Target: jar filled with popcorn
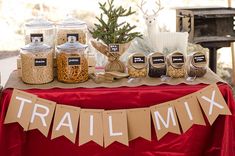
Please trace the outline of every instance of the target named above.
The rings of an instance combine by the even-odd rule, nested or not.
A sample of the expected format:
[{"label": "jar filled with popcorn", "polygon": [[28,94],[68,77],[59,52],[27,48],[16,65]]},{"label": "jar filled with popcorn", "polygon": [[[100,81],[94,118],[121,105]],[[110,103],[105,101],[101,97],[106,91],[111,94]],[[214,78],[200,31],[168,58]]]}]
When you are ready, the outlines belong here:
[{"label": "jar filled with popcorn", "polygon": [[57,56],[57,70],[58,80],[62,82],[69,83],[75,83],[84,82],[88,80],[88,62],[86,57],[85,56],[85,51],[88,46],[80,43],[78,42],[77,41],[75,36],[69,36],[68,38],[68,42],[57,47],[58,51]]},{"label": "jar filled with popcorn", "polygon": [[135,53],[131,55],[130,54],[128,61],[128,66],[127,64],[128,69],[128,73],[130,77],[135,78],[139,78],[148,76],[147,75],[147,60],[146,56],[142,53]]},{"label": "jar filled with popcorn", "polygon": [[20,53],[21,60],[22,78],[23,82],[27,83],[28,84],[43,84],[51,82],[54,78],[53,69],[53,51],[51,46],[42,43],[41,41],[41,37],[32,37],[32,43],[29,44],[22,48],[21,49],[21,55]]}]

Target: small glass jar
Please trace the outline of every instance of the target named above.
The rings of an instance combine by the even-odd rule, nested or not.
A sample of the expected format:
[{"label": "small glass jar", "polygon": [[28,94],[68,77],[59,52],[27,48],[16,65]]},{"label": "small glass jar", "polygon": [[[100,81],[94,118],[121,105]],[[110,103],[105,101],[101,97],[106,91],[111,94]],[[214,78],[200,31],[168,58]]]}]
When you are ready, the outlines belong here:
[{"label": "small glass jar", "polygon": [[166,60],[164,54],[160,52],[154,52],[156,53],[152,53],[148,56],[149,64],[149,71],[148,73],[149,77],[153,77],[158,78],[164,75],[166,75]]},{"label": "small glass jar", "polygon": [[195,52],[193,53],[188,56],[187,67],[187,75],[190,77],[202,77],[207,73],[208,65],[208,59],[206,54],[202,52]]},{"label": "small glass jar", "polygon": [[86,57],[84,53],[85,53],[85,51],[88,46],[86,45],[81,44],[77,42],[76,41],[76,37],[72,36],[69,36],[68,38],[68,42],[57,47],[58,51],[57,56],[57,70],[58,80],[62,82],[69,83],[75,83],[84,82],[88,80],[88,62]]},{"label": "small glass jar", "polygon": [[147,75],[147,60],[146,56],[142,53],[135,53],[131,55],[130,56],[128,60],[128,66],[127,64],[128,69],[128,72],[129,76],[133,78],[137,78],[146,77]]},{"label": "small glass jar", "polygon": [[23,82],[30,84],[43,84],[51,82],[54,78],[53,69],[53,51],[51,47],[51,46],[42,43],[40,37],[32,37],[32,43],[29,44],[22,48],[21,49],[21,55],[20,53],[21,58],[21,62],[22,78]]},{"label": "small glass jar", "polygon": [[186,64],[186,59],[184,55],[180,52],[178,51],[176,51],[172,53],[167,56],[167,75],[173,78],[180,78],[185,77],[186,73],[185,62]]},{"label": "small glass jar", "polygon": [[74,18],[68,17],[57,25],[57,31],[56,40],[57,45],[60,45],[66,43],[68,41],[68,37],[71,36],[72,36],[76,37],[76,41],[82,44],[87,44],[87,32],[88,32],[86,23],[82,21],[78,20]]},{"label": "small glass jar", "polygon": [[41,38],[41,42],[50,46],[53,48],[54,48],[55,32],[55,27],[52,23],[47,20],[40,17],[41,18],[37,18],[25,24],[25,44],[28,44],[32,42],[32,38],[35,37],[39,37]]}]

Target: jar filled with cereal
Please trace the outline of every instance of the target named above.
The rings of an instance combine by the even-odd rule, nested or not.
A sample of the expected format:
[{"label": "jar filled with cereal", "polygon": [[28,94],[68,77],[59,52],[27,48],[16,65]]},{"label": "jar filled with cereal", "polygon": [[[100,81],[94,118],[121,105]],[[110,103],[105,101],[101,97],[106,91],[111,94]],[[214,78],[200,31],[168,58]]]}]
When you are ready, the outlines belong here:
[{"label": "jar filled with cereal", "polygon": [[88,80],[88,62],[85,56],[85,51],[88,46],[80,43],[76,41],[76,37],[74,36],[69,36],[68,38],[68,42],[57,47],[58,51],[57,56],[57,70],[58,80],[65,83],[75,83],[84,82]]},{"label": "jar filled with cereal", "polygon": [[88,32],[86,23],[84,22],[71,17],[69,17],[67,18],[61,22],[57,24],[57,28],[56,41],[57,45],[60,45],[66,43],[68,41],[68,37],[70,36],[74,36],[75,37],[77,42],[84,44],[87,44],[87,32]]},{"label": "jar filled with cereal", "polygon": [[55,27],[53,23],[48,21],[49,20],[44,19],[41,17],[34,19],[25,24],[25,44],[28,44],[32,42],[32,38],[35,37],[39,37],[41,38],[41,42],[50,46],[53,48],[54,48],[55,32]]},{"label": "jar filled with cereal", "polygon": [[167,75],[173,78],[181,78],[185,76],[186,74],[186,70],[185,65],[186,61],[185,57],[181,52],[177,51],[176,51],[172,53],[167,56]]},{"label": "jar filled with cereal", "polygon": [[135,53],[131,55],[130,56],[128,60],[128,72],[129,76],[133,78],[137,78],[146,77],[147,75],[147,60],[146,56],[142,53]]},{"label": "jar filled with cereal", "polygon": [[187,67],[187,75],[190,77],[203,77],[207,72],[208,66],[208,62],[207,55],[205,53],[201,52],[195,52],[193,53],[188,56]]},{"label": "jar filled with cereal", "polygon": [[40,37],[32,37],[32,43],[29,44],[22,48],[21,49],[21,55],[20,53],[21,59],[22,79],[24,83],[31,84],[43,84],[51,82],[54,78],[53,69],[53,51],[51,46],[42,43]]},{"label": "jar filled with cereal", "polygon": [[166,60],[164,54],[160,52],[154,52],[156,53],[152,53],[148,56],[149,62],[149,71],[148,73],[149,77],[154,77],[158,78],[164,75],[166,75]]}]

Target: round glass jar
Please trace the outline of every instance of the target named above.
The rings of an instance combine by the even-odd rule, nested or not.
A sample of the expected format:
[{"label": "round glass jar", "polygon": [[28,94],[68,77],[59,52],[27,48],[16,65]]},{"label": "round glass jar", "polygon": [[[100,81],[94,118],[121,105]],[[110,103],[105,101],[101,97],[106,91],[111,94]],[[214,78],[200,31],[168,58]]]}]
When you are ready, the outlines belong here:
[{"label": "round glass jar", "polygon": [[82,21],[78,20],[74,18],[69,17],[62,21],[63,22],[58,23],[57,27],[56,40],[56,44],[59,45],[66,43],[68,41],[68,37],[71,36],[72,36],[76,37],[76,41],[82,44],[87,44],[87,32],[88,32],[86,23]]},{"label": "round glass jar", "polygon": [[147,75],[147,60],[146,56],[142,53],[135,53],[131,55],[130,54],[128,61],[127,68],[128,66],[128,72],[129,76],[133,78],[137,78],[146,77]]},{"label": "round glass jar", "polygon": [[77,42],[76,41],[76,37],[73,36],[69,36],[68,38],[68,42],[57,47],[58,51],[57,56],[57,70],[58,80],[62,82],[69,83],[75,83],[84,82],[88,80],[88,62],[86,57],[84,53],[85,53],[85,51],[88,46],[86,45],[81,44]]},{"label": "round glass jar", "polygon": [[193,53],[188,56],[187,67],[187,75],[190,77],[202,77],[207,73],[208,65],[208,59],[206,54],[202,52],[195,52]]},{"label": "round glass jar", "polygon": [[41,38],[41,42],[50,46],[53,48],[54,48],[55,32],[55,27],[52,23],[45,19],[41,18],[36,18],[25,24],[25,44],[28,44],[32,42],[32,38],[35,37],[39,37]]},{"label": "round glass jar", "polygon": [[164,75],[166,75],[166,59],[163,53],[159,52],[154,52],[156,53],[152,53],[148,56],[149,64],[149,71],[148,73],[149,77],[153,77],[158,78]]},{"label": "round glass jar", "polygon": [[30,84],[43,84],[51,82],[54,78],[53,69],[53,51],[51,47],[51,46],[44,44],[41,42],[41,38],[37,37],[32,37],[32,43],[29,44],[22,48],[21,47],[21,52],[20,57],[21,55],[21,60],[22,78],[23,82]]},{"label": "round glass jar", "polygon": [[180,52],[177,51],[172,53],[167,56],[167,75],[173,78],[180,78],[185,77],[186,73],[185,64],[186,63],[186,59],[184,55]]}]

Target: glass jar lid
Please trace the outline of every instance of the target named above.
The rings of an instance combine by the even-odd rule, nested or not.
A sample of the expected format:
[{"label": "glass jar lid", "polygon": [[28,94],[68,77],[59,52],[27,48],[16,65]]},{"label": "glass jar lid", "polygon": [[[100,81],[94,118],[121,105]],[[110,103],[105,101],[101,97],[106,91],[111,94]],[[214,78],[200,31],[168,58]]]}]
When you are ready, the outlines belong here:
[{"label": "glass jar lid", "polygon": [[83,21],[81,21],[75,18],[68,16],[70,17],[65,18],[64,20],[57,24],[60,26],[65,27],[75,27],[82,26],[86,26],[86,23]]},{"label": "glass jar lid", "polygon": [[195,52],[192,54],[191,54],[190,58],[191,56],[191,62],[194,67],[201,68],[207,66],[207,59],[208,61],[207,56],[205,53],[198,51],[199,52]]},{"label": "glass jar lid", "polygon": [[39,18],[36,18],[32,20],[25,24],[25,26],[31,28],[29,27],[34,28],[48,28],[53,27],[53,23],[41,17],[37,17]]},{"label": "glass jar lid", "polygon": [[148,55],[150,65],[156,68],[162,68],[166,66],[166,59],[163,53],[159,52],[155,52],[150,54],[149,53],[149,57]]},{"label": "glass jar lid", "polygon": [[65,43],[61,45],[57,46],[58,51],[59,50],[68,51],[81,50],[85,50],[88,46],[89,45],[85,45],[80,43],[76,41],[76,37],[74,36],[69,36],[68,38],[68,42]]},{"label": "glass jar lid", "polygon": [[22,50],[32,52],[46,52],[52,49],[52,47],[48,45],[42,43],[41,41],[41,37],[32,37],[32,41],[31,43],[26,45],[25,47],[21,48]]},{"label": "glass jar lid", "polygon": [[129,62],[128,60],[129,65],[130,65],[135,68],[138,69],[146,68],[147,64],[147,57],[142,53],[135,53],[129,56]]},{"label": "glass jar lid", "polygon": [[186,60],[186,59],[183,53],[179,52],[180,51],[176,51],[168,55],[168,58],[167,58],[169,62],[171,65],[172,66],[175,68],[180,68],[184,67]]}]

